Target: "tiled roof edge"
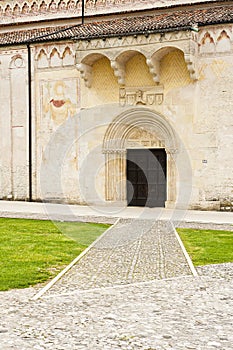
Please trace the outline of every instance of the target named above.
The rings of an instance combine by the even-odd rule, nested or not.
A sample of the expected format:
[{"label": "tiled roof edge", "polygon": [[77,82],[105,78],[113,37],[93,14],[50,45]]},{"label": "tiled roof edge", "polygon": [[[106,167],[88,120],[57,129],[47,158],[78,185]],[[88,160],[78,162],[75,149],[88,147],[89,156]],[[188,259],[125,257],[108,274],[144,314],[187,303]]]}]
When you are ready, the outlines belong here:
[{"label": "tiled roof edge", "polygon": [[[233,5],[229,12],[223,7],[215,7],[217,8],[207,9],[215,15],[216,12],[216,18],[212,20],[212,14],[207,13],[206,10],[196,10],[197,14],[187,10],[183,12],[183,17],[179,17],[180,13],[174,13],[174,20],[171,14],[156,15],[152,16],[150,15],[138,17],[123,18],[110,21],[88,23],[83,25],[81,24],[70,26],[60,27],[56,30],[52,31],[52,27],[40,29],[42,33],[47,30],[47,33],[38,36],[39,30],[33,29],[31,31],[13,32],[2,34],[3,40],[8,36],[8,42],[1,42],[0,47],[3,47],[19,45],[27,45],[37,43],[71,40],[90,40],[100,38],[117,37],[135,35],[157,33],[182,30],[191,30],[193,25],[204,26],[232,23],[233,21]],[[220,20],[217,16],[220,12]],[[176,19],[177,15],[177,25],[175,25]],[[122,32],[118,29],[122,27]],[[192,22],[192,14],[194,19]],[[32,36],[27,38],[27,35]]]},{"label": "tiled roof edge", "polygon": [[[96,17],[106,17],[116,15],[123,15],[132,14],[134,13],[138,15],[141,12],[146,12],[158,10],[159,11],[163,11],[161,10],[189,7],[196,7],[201,5],[205,6],[206,5],[212,5],[212,3],[215,7],[217,2],[219,4],[223,3],[232,2],[232,0],[213,0],[209,1],[201,1],[194,3],[182,3],[166,5],[159,7],[155,7],[142,9],[130,10],[124,10],[117,12],[110,12],[101,14],[99,13],[95,14],[90,13],[85,16],[89,19]],[[13,25],[21,24],[25,25],[30,24],[31,26],[34,22],[36,24],[40,23],[42,24],[46,22],[48,23],[51,22],[64,20],[64,17],[58,17],[60,18],[47,19],[43,19],[32,21],[19,22],[9,23],[0,23],[1,28],[2,27],[9,27]],[[79,16],[71,17],[69,17],[69,20],[81,20],[81,13]]]}]

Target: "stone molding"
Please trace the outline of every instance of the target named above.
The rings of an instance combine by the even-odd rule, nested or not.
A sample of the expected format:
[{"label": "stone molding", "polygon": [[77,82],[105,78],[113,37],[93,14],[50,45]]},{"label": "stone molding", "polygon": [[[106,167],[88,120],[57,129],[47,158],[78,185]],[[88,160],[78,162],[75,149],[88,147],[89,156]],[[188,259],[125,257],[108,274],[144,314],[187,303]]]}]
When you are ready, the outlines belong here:
[{"label": "stone molding", "polygon": [[130,46],[134,47],[140,45],[156,44],[162,48],[162,44],[169,42],[176,42],[177,44],[180,42],[190,40],[197,40],[197,34],[189,30],[181,31],[174,31],[163,33],[155,33],[147,35],[148,34],[142,35],[143,34],[135,35],[123,36],[107,38],[101,39],[101,38],[89,40],[83,40],[77,41],[76,49],[80,51],[96,50],[101,49],[110,49],[114,48]]},{"label": "stone molding", "polygon": [[174,161],[174,156],[178,149],[178,142],[174,130],[166,119],[157,113],[145,108],[134,108],[124,112],[119,116],[115,118],[106,131],[103,143],[102,151],[105,155],[105,197],[106,201],[124,202],[126,199],[126,160],[127,148],[143,148],[147,149],[154,148],[165,148],[167,155],[167,159],[168,177],[167,181],[168,185],[168,194],[167,201],[174,204],[176,196],[176,173]]},{"label": "stone molding", "polygon": [[112,149],[106,150],[107,149],[103,150],[103,154],[124,154],[122,155],[126,154],[126,150],[118,149]]},{"label": "stone molding", "polygon": [[140,107],[125,111],[112,122],[109,126],[106,132],[103,143],[103,152],[110,150],[125,150],[125,144],[129,133],[132,127],[141,127],[151,133],[156,134],[156,138],[165,141],[163,145],[168,153],[176,153],[178,146],[178,142],[176,137],[175,132],[168,121],[164,117],[157,113],[147,108]]}]

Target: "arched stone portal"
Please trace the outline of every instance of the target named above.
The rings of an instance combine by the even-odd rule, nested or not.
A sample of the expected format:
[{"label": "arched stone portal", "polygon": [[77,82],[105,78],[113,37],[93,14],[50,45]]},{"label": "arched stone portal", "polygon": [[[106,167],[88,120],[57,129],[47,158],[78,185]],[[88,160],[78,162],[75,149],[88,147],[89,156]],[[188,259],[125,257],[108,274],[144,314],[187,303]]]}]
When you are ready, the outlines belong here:
[{"label": "arched stone portal", "polygon": [[165,149],[167,154],[167,194],[166,207],[174,207],[176,199],[176,176],[175,155],[178,149],[178,141],[175,132],[167,120],[157,113],[145,108],[136,108],[124,112],[119,117],[115,118],[108,128],[105,135],[103,145],[103,153],[105,154],[106,180],[105,197],[107,201],[122,202],[126,202],[126,157],[127,149],[137,148],[154,149]]}]

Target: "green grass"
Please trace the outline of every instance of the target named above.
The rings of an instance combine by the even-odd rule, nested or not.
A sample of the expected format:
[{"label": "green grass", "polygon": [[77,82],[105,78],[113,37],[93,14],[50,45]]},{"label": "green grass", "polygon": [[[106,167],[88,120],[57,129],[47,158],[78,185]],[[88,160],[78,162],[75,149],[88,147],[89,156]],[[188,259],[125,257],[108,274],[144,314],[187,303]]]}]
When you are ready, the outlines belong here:
[{"label": "green grass", "polygon": [[229,262],[233,262],[233,232],[216,230],[197,230],[193,229],[179,228],[177,230],[183,242],[185,247],[191,258],[195,266],[224,263]]},{"label": "green grass", "polygon": [[53,277],[60,271],[85,249],[102,233],[110,226],[110,225],[86,223],[57,222],[55,226],[52,222],[41,220],[11,219],[0,218],[0,290],[3,291],[16,288],[24,288],[44,282]]}]

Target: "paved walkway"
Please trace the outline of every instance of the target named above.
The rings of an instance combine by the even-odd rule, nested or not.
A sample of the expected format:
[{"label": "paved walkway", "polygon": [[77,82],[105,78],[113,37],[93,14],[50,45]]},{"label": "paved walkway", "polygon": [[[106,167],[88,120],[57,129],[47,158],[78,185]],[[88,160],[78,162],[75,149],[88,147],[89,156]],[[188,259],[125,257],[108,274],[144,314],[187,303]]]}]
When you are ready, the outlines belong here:
[{"label": "paved walkway", "polygon": [[98,288],[138,282],[144,282],[157,279],[170,278],[181,276],[193,275],[192,273],[175,234],[175,230],[172,224],[167,221],[157,221],[141,219],[122,219],[111,228],[98,240],[81,260],[51,288],[50,293],[54,294],[68,293],[84,289]]},{"label": "paved walkway", "polygon": [[155,220],[159,219],[164,220],[170,220],[173,222],[189,222],[223,224],[233,225],[233,212],[196,211],[192,210],[185,210],[157,208],[124,207],[111,207],[85,206],[60,204],[19,202],[9,201],[0,201],[0,217],[26,217],[47,219],[56,220],[71,220],[75,221],[84,220],[104,222],[108,222],[112,223],[116,221],[117,218],[132,218],[151,219]]},{"label": "paved walkway", "polygon": [[117,350],[228,350],[232,350],[233,338],[232,328],[233,312],[232,292],[233,288],[233,264],[227,264],[200,269],[199,273],[204,275],[196,278],[192,276],[166,280],[160,280],[124,286],[85,290],[64,295],[48,296],[36,301],[29,300],[35,293],[34,289],[0,293],[0,346],[1,350]]},{"label": "paved walkway", "polygon": [[[92,208],[60,205],[46,205],[35,203],[0,202],[0,216],[25,216],[26,211],[28,217],[42,218],[72,219],[77,220],[90,218],[90,221],[105,221],[106,218],[115,222],[117,217],[131,217],[135,220],[123,219],[110,231],[105,234],[79,263],[67,275],[39,300],[31,300],[39,289],[31,288],[25,290],[4,292],[0,292],[0,349],[5,350],[117,350],[185,350],[189,349],[202,350],[232,350],[233,338],[232,332],[233,312],[233,264],[224,264],[198,268],[199,277],[192,276],[169,223],[163,220],[172,217],[177,225],[203,225],[232,228],[232,213],[178,212],[151,209],[141,211],[136,208],[129,208],[122,210],[120,215],[115,213],[107,215]],[[153,221],[160,217],[159,224]]]}]

